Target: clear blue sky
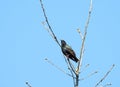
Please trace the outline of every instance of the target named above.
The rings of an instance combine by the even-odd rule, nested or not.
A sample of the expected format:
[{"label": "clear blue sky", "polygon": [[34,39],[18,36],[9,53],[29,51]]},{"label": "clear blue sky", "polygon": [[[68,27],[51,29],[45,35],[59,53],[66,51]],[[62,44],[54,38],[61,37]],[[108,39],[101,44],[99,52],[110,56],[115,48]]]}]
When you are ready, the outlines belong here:
[{"label": "clear blue sky", "polygon": [[[34,87],[73,87],[72,79],[58,70],[54,67],[47,63],[43,58],[47,58],[59,66],[63,69],[68,72],[63,56],[60,49],[53,39],[50,36],[46,30],[42,26],[41,22],[45,20],[42,11],[39,0],[1,0],[0,3],[0,87],[27,87],[25,83],[27,81]],[[116,65],[115,67],[106,79],[103,81],[103,85],[110,82],[113,84],[111,87],[119,87],[120,75],[119,76],[120,70],[120,41],[120,10],[119,12],[120,4],[120,0],[93,0],[93,9],[91,18],[88,29],[87,37],[85,45],[85,52],[83,62],[83,66],[90,63],[90,66],[79,76],[82,77],[86,76],[90,73],[96,70],[100,72],[99,73],[91,77],[80,82],[79,87],[94,87],[94,86],[104,74],[105,74],[112,64]],[[81,40],[76,30],[77,28],[81,28],[82,33],[83,32],[87,16],[88,16],[88,12],[90,0],[43,0],[46,11],[48,17],[53,30],[57,36],[59,40],[62,39],[66,40],[69,45],[75,50],[77,56],[79,56],[80,48],[81,44]]]}]

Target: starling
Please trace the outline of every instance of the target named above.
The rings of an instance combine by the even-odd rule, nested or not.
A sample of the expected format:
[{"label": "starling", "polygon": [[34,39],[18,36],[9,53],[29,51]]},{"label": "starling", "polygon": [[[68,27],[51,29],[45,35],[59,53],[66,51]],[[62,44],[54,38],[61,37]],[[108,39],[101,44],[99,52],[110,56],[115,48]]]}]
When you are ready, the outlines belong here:
[{"label": "starling", "polygon": [[79,60],[76,56],[76,55],[72,48],[68,45],[67,44],[64,40],[61,40],[61,49],[63,53],[66,57],[71,59],[77,63]]}]

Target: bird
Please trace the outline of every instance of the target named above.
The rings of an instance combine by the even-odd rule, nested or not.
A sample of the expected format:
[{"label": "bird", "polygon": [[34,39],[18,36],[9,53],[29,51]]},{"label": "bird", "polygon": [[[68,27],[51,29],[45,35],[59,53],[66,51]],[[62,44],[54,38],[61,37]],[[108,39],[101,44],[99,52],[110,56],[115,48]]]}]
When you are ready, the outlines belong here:
[{"label": "bird", "polygon": [[76,56],[76,55],[73,49],[63,40],[61,40],[61,49],[63,54],[69,59],[69,58],[77,63],[79,60]]}]

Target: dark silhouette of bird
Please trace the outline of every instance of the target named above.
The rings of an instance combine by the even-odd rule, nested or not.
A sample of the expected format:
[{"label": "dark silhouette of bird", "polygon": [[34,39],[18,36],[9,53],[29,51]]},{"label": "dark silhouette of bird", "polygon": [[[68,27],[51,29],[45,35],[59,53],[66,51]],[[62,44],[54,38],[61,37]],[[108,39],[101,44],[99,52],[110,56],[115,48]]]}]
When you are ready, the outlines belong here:
[{"label": "dark silhouette of bird", "polygon": [[66,57],[71,59],[77,63],[79,60],[76,56],[76,55],[72,48],[63,40],[61,40],[61,49],[63,53]]}]

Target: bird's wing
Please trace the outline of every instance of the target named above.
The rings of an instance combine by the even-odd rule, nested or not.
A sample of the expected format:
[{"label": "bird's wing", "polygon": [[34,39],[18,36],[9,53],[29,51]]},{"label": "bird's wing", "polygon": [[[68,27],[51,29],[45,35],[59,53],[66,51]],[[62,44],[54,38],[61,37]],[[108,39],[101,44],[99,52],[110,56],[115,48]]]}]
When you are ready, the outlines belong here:
[{"label": "bird's wing", "polygon": [[67,53],[73,55],[71,56],[76,56],[75,52],[74,52],[70,46],[66,45],[66,51]]}]

